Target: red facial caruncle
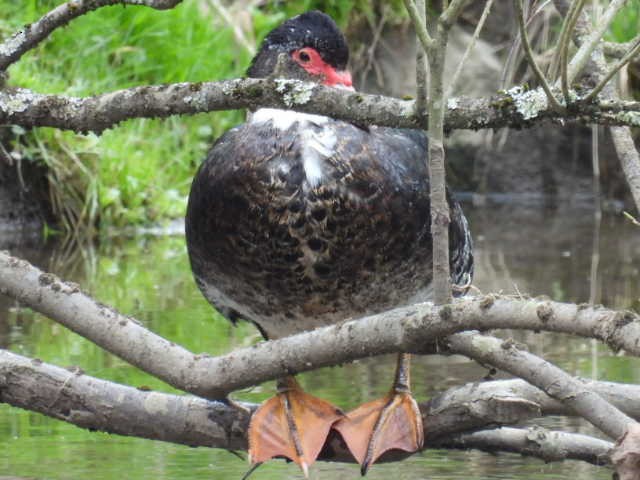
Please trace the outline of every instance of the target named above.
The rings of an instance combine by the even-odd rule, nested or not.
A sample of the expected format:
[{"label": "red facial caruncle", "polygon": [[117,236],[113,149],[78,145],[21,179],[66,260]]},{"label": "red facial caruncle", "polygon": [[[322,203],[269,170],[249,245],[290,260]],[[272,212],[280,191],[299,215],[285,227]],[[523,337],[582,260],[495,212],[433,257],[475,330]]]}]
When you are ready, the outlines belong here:
[{"label": "red facial caruncle", "polygon": [[306,47],[292,52],[292,58],[312,76],[322,76],[324,85],[335,87],[340,87],[353,90],[351,74],[348,70],[341,71],[337,70],[332,66],[324,61],[318,52],[314,49],[310,47]]}]

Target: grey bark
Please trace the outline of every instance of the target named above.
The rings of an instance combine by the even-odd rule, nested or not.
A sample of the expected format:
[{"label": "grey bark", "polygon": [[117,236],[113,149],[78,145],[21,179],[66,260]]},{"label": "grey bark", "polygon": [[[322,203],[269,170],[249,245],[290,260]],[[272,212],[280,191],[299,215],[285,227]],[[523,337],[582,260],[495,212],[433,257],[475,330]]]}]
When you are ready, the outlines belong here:
[{"label": "grey bark", "polygon": [[483,363],[487,363],[522,378],[573,410],[603,432],[614,439],[620,439],[636,422],[581,382],[547,361],[524,350],[512,341],[506,341],[472,332],[465,332],[449,336],[448,342],[451,349]]},{"label": "grey bark", "polygon": [[406,307],[237,350],[229,354],[213,358],[206,355],[196,355],[147,330],[135,320],[97,302],[74,285],[66,282],[4,252],[0,252],[0,292],[15,298],[143,370],[182,390],[207,398],[222,398],[229,392],[287,375],[338,364],[373,355],[402,352],[417,353],[431,353],[438,350],[438,343],[450,334],[471,329],[511,328],[563,332],[601,340],[615,348],[622,348],[635,355],[640,355],[640,317],[634,313],[555,302],[491,296],[463,299],[441,307],[426,303]]},{"label": "grey bark", "polygon": [[569,459],[578,460],[598,465],[609,465],[611,461],[609,453],[613,447],[613,443],[584,435],[549,430],[538,427],[523,429],[505,427],[497,429],[481,431],[455,436],[438,444],[446,448],[470,449],[477,448],[487,452],[494,448],[496,452],[510,452],[542,459],[546,462],[560,461]]},{"label": "grey bark", "polygon": [[[189,83],[136,87],[82,98],[38,93],[25,89],[0,89],[0,122],[29,128],[46,126],[83,133],[90,132],[100,133],[126,120],[136,118],[164,118],[174,115],[188,115],[206,112],[237,109],[280,108],[323,115],[356,123],[407,128],[427,128],[429,116],[416,113],[415,101],[347,91],[293,80],[237,79],[217,82]],[[625,125],[638,126],[639,102],[604,102],[585,105],[578,105],[566,114],[559,114],[547,105],[545,93],[537,90],[525,91],[517,88],[486,98],[457,97],[448,100],[444,125],[445,130],[498,128],[503,127],[527,128],[545,121],[575,120],[584,124]]]},{"label": "grey bark", "polygon": [[[233,450],[247,450],[246,434],[250,414],[256,406],[252,404],[209,401],[201,398],[141,390],[91,377],[77,368],[65,369],[0,350],[0,402],[37,412],[87,429],[195,446],[203,446]],[[543,405],[555,403],[538,390],[521,381],[513,380],[473,384],[451,389],[420,405],[426,427],[426,448],[473,448],[486,451],[509,451],[535,456],[546,461],[555,461],[572,458],[600,464],[608,463],[607,451],[613,444],[585,436],[545,431],[543,439],[539,430],[506,429],[487,431],[481,429],[517,423],[546,414],[557,414],[557,408],[546,411]],[[322,459],[353,462],[352,458],[338,439],[334,439]],[[593,381],[592,387],[601,391],[626,396],[624,385]],[[632,402],[623,402],[623,408],[633,402],[635,410],[640,410],[640,401],[637,395]],[[394,455],[386,460],[400,459],[403,455]]]}]

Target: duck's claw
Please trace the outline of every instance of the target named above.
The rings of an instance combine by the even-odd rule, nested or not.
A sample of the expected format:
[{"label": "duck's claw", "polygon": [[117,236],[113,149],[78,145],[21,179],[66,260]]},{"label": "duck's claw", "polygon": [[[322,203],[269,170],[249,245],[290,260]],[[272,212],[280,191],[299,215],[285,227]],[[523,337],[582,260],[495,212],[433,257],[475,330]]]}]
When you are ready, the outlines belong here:
[{"label": "duck's claw", "polygon": [[361,474],[365,475],[369,467],[384,453],[389,450],[396,449],[411,452],[418,451],[424,444],[424,433],[421,415],[416,402],[410,393],[393,391],[386,396],[364,404],[350,412],[332,427],[340,433],[351,452],[361,466]]},{"label": "duck's claw", "polygon": [[327,402],[304,392],[293,378],[288,378],[285,388],[280,388],[277,395],[265,401],[252,416],[249,429],[249,459],[252,464],[258,464],[275,457],[286,457],[299,465],[306,477],[308,477],[308,467],[314,463],[324,444],[327,436],[333,424],[345,415],[338,409]]}]

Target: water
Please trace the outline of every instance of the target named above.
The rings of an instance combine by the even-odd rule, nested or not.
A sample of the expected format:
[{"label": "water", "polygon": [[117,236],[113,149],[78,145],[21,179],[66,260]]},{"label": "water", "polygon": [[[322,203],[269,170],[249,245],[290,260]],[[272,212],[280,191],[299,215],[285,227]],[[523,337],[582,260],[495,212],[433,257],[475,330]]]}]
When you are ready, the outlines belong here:
[{"label": "water", "polygon": [[[640,309],[640,230],[618,215],[604,214],[599,229],[589,208],[541,209],[505,206],[467,209],[476,241],[477,274],[474,284],[481,292],[498,291],[515,294],[547,295],[556,300],[578,302],[592,301],[616,308]],[[259,341],[259,334],[249,324],[233,328],[210,308],[192,282],[182,236],[138,236],[105,238],[100,245],[67,251],[59,245],[20,241],[20,249],[5,239],[2,246],[69,280],[80,283],[98,299],[140,319],[149,328],[195,352],[206,352],[215,355]],[[248,465],[228,452],[90,432],[4,404],[0,406],[0,475],[46,479],[76,479],[89,477],[93,480],[179,478],[186,480],[240,478]],[[11,300],[0,296],[0,348],[63,366],[78,365],[91,375],[131,385],[173,392],[172,388],[139,371],[55,323],[16,304]],[[547,464],[508,453],[494,456],[478,452],[429,451],[413,456],[401,463],[374,466],[368,477],[372,479],[488,479],[559,479],[572,475],[587,479],[610,479],[610,471],[575,462]],[[603,346],[593,346],[590,341],[559,335],[508,332],[504,334],[528,344],[533,352],[544,356],[576,375],[640,384],[639,359],[616,356]],[[299,376],[306,389],[347,409],[387,392],[394,367],[394,357],[381,357]],[[416,359],[413,374],[415,396],[421,401],[449,387],[482,378],[487,370],[461,357],[430,356]],[[359,478],[357,466],[322,462],[316,465],[312,478]],[[296,466],[274,460],[255,473],[255,479],[302,478]],[[550,418],[540,422],[546,427],[594,433],[590,426],[576,419]],[[272,382],[235,394],[235,398],[257,402],[273,394]]]}]

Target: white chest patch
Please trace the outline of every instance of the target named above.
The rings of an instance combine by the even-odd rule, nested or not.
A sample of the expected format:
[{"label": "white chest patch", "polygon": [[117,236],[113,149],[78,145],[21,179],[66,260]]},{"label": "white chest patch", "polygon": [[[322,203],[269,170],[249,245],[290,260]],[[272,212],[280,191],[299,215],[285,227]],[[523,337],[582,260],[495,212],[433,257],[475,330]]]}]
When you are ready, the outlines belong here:
[{"label": "white chest patch", "polygon": [[322,166],[324,160],[332,156],[335,152],[335,147],[337,140],[334,130],[328,125],[329,118],[324,116],[301,113],[288,110],[284,110],[263,108],[258,110],[251,116],[250,123],[263,123],[271,121],[275,128],[284,131],[289,129],[293,124],[297,123],[297,133],[301,142],[303,166],[309,186],[313,188],[320,184],[324,175]]},{"label": "white chest patch", "polygon": [[260,108],[250,116],[250,123],[265,123],[269,121],[273,122],[275,128],[283,131],[289,129],[297,121],[301,127],[307,123],[312,123],[317,125],[321,125],[328,122],[329,118],[324,116],[304,113],[287,110],[268,108]]}]

